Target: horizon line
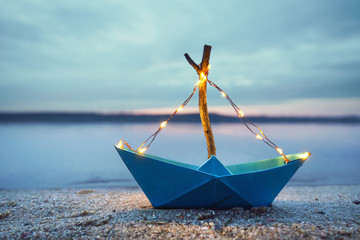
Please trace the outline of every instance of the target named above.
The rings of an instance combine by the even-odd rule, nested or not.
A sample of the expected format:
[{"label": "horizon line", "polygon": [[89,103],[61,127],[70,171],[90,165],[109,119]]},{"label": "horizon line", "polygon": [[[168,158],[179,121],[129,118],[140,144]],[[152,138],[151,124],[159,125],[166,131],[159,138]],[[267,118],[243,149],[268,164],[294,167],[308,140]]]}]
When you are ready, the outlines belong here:
[{"label": "horizon line", "polygon": [[[171,115],[167,114],[152,114],[146,113],[142,114],[138,113],[120,112],[114,113],[95,112],[61,111],[48,111],[26,112],[0,112],[0,123],[32,122],[55,123],[95,122],[126,123],[133,122],[131,123],[160,122],[165,120]],[[245,117],[255,122],[268,122],[279,123],[283,122],[296,123],[360,123],[360,116],[356,115],[328,116],[280,116],[258,115],[250,115]],[[212,122],[217,123],[229,123],[239,121],[239,117],[235,116],[224,115],[219,113],[209,113]],[[181,113],[171,120],[174,122],[201,122],[199,113]]]},{"label": "horizon line", "polygon": [[[93,111],[81,110],[38,110],[10,111],[4,110],[6,111],[0,111],[0,115],[17,115],[21,114],[25,115],[56,114],[72,115],[77,114],[93,114],[106,116],[113,115],[118,115],[141,116],[171,116],[174,111],[170,112],[158,112],[152,113],[148,111],[141,111],[137,110],[127,111],[109,111],[97,110]],[[336,115],[324,114],[313,115],[313,114],[304,115],[298,114],[275,114],[259,113],[246,114],[246,117],[259,117],[278,118],[282,117],[287,118],[340,118],[347,117],[360,118],[360,114],[353,113]],[[213,111],[209,110],[209,115],[215,115],[227,117],[238,117],[232,111],[226,112]],[[187,112],[178,112],[177,115],[199,115],[199,111],[189,111]]]}]

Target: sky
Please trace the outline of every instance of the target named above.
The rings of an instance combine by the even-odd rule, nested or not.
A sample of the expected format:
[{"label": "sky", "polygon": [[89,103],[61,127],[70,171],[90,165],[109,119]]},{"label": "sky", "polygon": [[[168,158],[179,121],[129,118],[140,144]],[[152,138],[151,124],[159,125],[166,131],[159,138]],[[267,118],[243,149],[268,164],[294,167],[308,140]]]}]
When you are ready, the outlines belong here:
[{"label": "sky", "polygon": [[[183,56],[187,52],[198,64],[201,60],[204,43],[212,46],[210,79],[222,88],[244,112],[255,115],[360,115],[360,1],[307,0],[241,1],[104,1],[67,0],[57,1],[22,0],[12,1],[0,0],[0,111],[62,111],[129,112],[172,113],[189,95],[198,78],[196,73]],[[210,111],[228,112],[232,109],[214,88],[208,87],[208,102]],[[189,111],[195,111],[198,99],[196,95],[189,105]]]}]

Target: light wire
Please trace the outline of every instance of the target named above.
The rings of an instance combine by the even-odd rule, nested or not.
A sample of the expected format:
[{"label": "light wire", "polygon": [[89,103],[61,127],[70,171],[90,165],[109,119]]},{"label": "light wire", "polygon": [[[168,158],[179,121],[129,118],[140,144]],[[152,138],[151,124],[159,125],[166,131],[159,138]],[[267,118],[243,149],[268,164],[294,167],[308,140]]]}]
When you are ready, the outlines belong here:
[{"label": "light wire", "polygon": [[[259,126],[253,123],[247,118],[245,116],[243,112],[221,88],[213,82],[208,79],[200,72],[199,74],[200,78],[194,87],[192,92],[189,97],[185,100],[181,106],[173,112],[173,113],[166,121],[162,122],[160,126],[155,133],[151,135],[135,150],[123,139],[119,141],[118,145],[121,149],[125,145],[131,150],[136,152],[143,153],[147,150],[154,141],[157,136],[166,125],[169,120],[170,120],[189,103],[195,93],[199,87],[200,81],[208,81],[209,85],[214,87],[220,92],[223,97],[225,97],[235,111],[237,115],[240,120],[252,134],[254,134],[258,139],[263,141],[266,144],[277,151],[281,155],[284,157],[285,164],[286,163],[290,162],[284,153],[282,149],[278,147],[275,143],[268,138]],[[257,134],[255,128],[259,131],[261,135]],[[146,145],[146,147],[143,146]]]}]

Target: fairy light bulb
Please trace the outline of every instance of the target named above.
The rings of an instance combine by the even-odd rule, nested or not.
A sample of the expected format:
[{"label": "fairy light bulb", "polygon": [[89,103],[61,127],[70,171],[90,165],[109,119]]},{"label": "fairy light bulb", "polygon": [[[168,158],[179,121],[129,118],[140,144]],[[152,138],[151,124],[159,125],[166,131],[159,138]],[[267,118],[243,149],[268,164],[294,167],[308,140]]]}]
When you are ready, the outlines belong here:
[{"label": "fairy light bulb", "polygon": [[257,139],[262,140],[264,139],[258,134],[256,136]]},{"label": "fairy light bulb", "polygon": [[123,140],[120,140],[116,146],[117,146],[117,147],[122,149],[124,145]]},{"label": "fairy light bulb", "polygon": [[177,109],[177,113],[178,112],[182,111],[183,107],[182,105]]},{"label": "fairy light bulb", "polygon": [[244,114],[239,108],[238,113],[240,117],[244,117]]},{"label": "fairy light bulb", "polygon": [[199,75],[201,81],[206,81],[207,79],[206,75],[202,72],[200,72]]},{"label": "fairy light bulb", "polygon": [[145,148],[141,148],[139,151],[139,153],[143,153],[147,150],[146,146]]},{"label": "fairy light bulb", "polygon": [[283,150],[280,148],[276,148],[277,151],[281,154],[283,154]]},{"label": "fairy light bulb", "polygon": [[161,123],[160,127],[163,128],[166,126],[167,122],[168,121],[165,121]]},{"label": "fairy light bulb", "polygon": [[198,86],[201,82],[201,80],[198,80],[195,85],[196,86]]},{"label": "fairy light bulb", "polygon": [[210,63],[207,67],[208,70],[212,69],[211,68]]},{"label": "fairy light bulb", "polygon": [[203,72],[200,72],[199,76],[201,80],[204,79],[205,75]]},{"label": "fairy light bulb", "polygon": [[309,152],[305,152],[307,153],[300,154],[297,156],[304,160],[308,158],[311,154]]},{"label": "fairy light bulb", "polygon": [[221,91],[221,93],[222,97],[226,97],[227,96],[225,92]]}]

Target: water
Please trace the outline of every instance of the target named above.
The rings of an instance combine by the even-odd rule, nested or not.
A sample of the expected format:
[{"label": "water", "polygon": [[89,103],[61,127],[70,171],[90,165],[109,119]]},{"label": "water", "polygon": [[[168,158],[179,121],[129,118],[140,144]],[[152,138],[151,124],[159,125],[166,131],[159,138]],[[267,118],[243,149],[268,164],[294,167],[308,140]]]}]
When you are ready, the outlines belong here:
[{"label": "water", "polygon": [[[0,188],[10,189],[41,188],[105,187],[137,187],[136,183],[113,147],[122,137],[127,140],[133,147],[137,147],[158,128],[158,124],[98,124],[0,124]],[[296,153],[309,151],[313,154],[298,171],[289,183],[301,185],[348,184],[360,184],[360,125],[322,124],[262,124],[263,131],[279,146],[287,153]],[[200,165],[207,159],[206,143],[203,134],[201,124],[168,124],[155,141],[147,153],[174,160]],[[217,150],[217,156],[225,165],[259,160],[278,156],[277,152],[258,140],[239,124],[213,124],[213,129]]]}]

